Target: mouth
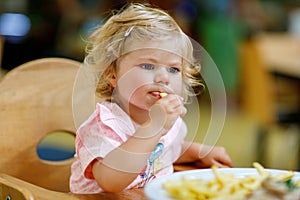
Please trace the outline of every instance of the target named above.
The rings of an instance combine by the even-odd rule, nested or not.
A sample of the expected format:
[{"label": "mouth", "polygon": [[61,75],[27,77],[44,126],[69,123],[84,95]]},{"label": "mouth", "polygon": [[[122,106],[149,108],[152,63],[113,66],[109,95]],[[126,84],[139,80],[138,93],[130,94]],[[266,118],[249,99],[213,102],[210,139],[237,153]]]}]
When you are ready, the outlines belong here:
[{"label": "mouth", "polygon": [[155,86],[150,86],[152,87],[147,88],[148,92],[149,95],[153,98],[157,100],[171,93],[173,93],[171,88],[168,87],[164,85],[153,85]]},{"label": "mouth", "polygon": [[148,93],[150,94],[150,95],[156,99],[159,99],[167,95],[167,93],[158,91],[153,91]]},{"label": "mouth", "polygon": [[160,99],[161,97],[160,96],[160,92],[158,91],[153,91],[148,93],[150,94],[150,95],[156,99]]}]

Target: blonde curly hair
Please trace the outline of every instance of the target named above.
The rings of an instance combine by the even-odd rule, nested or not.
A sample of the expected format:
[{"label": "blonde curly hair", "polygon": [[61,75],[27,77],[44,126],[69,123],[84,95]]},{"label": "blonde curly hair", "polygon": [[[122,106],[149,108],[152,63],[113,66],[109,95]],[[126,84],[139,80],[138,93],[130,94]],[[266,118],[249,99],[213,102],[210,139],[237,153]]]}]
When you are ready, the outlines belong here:
[{"label": "blonde curly hair", "polygon": [[133,3],[129,4],[119,11],[113,13],[113,15],[101,26],[96,29],[90,36],[88,44],[86,48],[87,55],[85,59],[85,64],[95,69],[99,72],[96,88],[96,94],[101,99],[111,99],[114,87],[110,84],[110,78],[116,71],[116,60],[125,53],[124,50],[128,41],[144,41],[170,38],[170,35],[176,35],[178,46],[181,50],[181,56],[183,59],[183,71],[182,71],[184,86],[184,95],[186,100],[188,96],[197,95],[198,93],[193,88],[198,88],[203,86],[200,79],[200,64],[197,64],[193,56],[193,47],[189,37],[185,35],[174,19],[166,12],[160,9],[146,4]]}]

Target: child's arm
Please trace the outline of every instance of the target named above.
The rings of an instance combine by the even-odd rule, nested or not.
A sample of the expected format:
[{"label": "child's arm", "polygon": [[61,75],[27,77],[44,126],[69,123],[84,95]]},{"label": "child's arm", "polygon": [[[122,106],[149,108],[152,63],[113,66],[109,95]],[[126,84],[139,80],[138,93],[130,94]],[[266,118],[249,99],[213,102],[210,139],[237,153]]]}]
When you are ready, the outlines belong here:
[{"label": "child's arm", "polygon": [[219,167],[233,167],[233,165],[230,157],[226,151],[225,147],[215,146],[215,147],[198,143],[194,142],[185,142],[183,145],[183,153],[180,158],[175,162],[177,163],[194,162],[197,164],[197,167],[206,168],[210,167],[213,165],[215,165]]},{"label": "child's arm", "polygon": [[179,116],[183,116],[186,112],[182,102],[178,96],[173,94],[170,94],[165,97],[158,100],[150,110],[150,120],[137,129],[134,135],[116,149],[107,154],[103,160],[98,161],[94,164],[92,169],[93,175],[98,184],[104,191],[113,192],[117,192],[126,188],[138,175],[147,164],[147,160],[151,153],[154,149],[162,135],[166,134],[173,125]]},{"label": "child's arm", "polygon": [[[150,155],[154,148],[158,142],[160,137],[163,132],[156,134],[149,138],[145,138],[146,134],[147,135],[153,134],[152,126],[144,126],[139,128],[136,132],[133,137],[129,138],[126,142],[119,146],[119,148],[115,149],[108,154],[102,161],[98,161],[94,164],[92,169],[94,177],[98,184],[104,191],[111,192],[116,192],[121,191],[127,187],[138,175],[147,163],[147,159]],[[141,137],[138,136],[141,135]]]}]

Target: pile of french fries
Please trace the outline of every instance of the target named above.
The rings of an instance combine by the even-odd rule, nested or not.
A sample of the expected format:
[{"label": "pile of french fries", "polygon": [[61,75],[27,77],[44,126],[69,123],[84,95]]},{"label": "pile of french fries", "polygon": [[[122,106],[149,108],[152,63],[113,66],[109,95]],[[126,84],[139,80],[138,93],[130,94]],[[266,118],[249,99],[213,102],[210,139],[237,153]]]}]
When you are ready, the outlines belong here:
[{"label": "pile of french fries", "polygon": [[[179,180],[169,180],[164,183],[163,187],[168,193],[172,198],[176,199],[185,200],[189,199],[200,200],[240,200],[244,199],[255,190],[260,189],[262,182],[268,178],[272,178],[276,181],[284,181],[291,180],[294,175],[294,171],[288,171],[274,175],[271,175],[270,171],[265,170],[263,166],[258,163],[252,163],[258,172],[258,174],[254,174],[248,175],[244,177],[235,177],[235,175],[230,173],[223,173],[219,171],[217,167],[213,166],[212,169],[214,176],[214,178],[210,180],[194,179],[190,179],[183,177]],[[300,179],[294,183],[300,187]]]}]

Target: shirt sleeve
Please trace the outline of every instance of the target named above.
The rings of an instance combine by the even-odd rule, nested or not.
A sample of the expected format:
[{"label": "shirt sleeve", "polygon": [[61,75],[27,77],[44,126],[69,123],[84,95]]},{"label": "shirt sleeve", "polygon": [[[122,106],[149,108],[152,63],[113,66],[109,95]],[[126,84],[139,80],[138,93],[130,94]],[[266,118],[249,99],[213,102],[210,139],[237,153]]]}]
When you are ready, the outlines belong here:
[{"label": "shirt sleeve", "polygon": [[105,157],[108,153],[119,146],[123,142],[120,136],[110,127],[103,123],[101,117],[100,112],[102,111],[98,108],[82,126],[78,129],[76,139],[76,155],[81,165],[81,167],[86,178],[90,178],[93,179],[92,170],[92,166],[95,162],[96,159],[101,159]]}]

